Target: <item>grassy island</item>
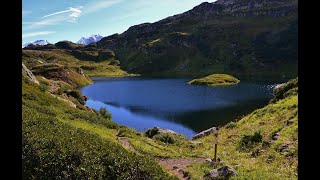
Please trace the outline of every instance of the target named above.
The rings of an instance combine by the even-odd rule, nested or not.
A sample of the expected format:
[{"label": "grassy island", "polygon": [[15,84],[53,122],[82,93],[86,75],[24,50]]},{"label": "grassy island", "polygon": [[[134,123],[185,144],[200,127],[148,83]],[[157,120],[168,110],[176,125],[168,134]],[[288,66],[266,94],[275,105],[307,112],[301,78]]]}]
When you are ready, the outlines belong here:
[{"label": "grassy island", "polygon": [[194,79],[188,82],[188,84],[199,85],[215,86],[218,85],[228,85],[237,84],[241,81],[236,78],[230,75],[224,74],[213,74],[202,78],[196,79]]}]

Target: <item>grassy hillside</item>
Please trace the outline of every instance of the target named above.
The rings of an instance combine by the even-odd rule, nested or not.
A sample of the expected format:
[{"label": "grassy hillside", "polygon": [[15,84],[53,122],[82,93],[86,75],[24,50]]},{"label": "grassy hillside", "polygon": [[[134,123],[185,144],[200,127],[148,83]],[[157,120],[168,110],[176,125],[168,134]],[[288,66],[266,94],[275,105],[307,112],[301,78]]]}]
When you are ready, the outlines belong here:
[{"label": "grassy hillside", "polygon": [[[219,131],[219,135],[218,156],[224,163],[233,167],[237,170],[238,174],[234,179],[297,179],[298,157],[298,89],[297,85],[298,79],[295,79],[276,90],[275,100],[265,107],[257,110],[242,118],[223,127]],[[207,163],[200,163],[187,167],[193,179],[199,179],[213,167]],[[208,153],[209,157],[213,157],[213,143],[214,137],[212,135],[198,140],[204,143],[206,147],[202,152]],[[281,93],[282,97],[277,99]],[[285,92],[281,90],[286,89]]]},{"label": "grassy hillside", "polygon": [[[109,76],[107,77],[116,76],[124,76],[133,75],[128,73],[120,68],[120,63],[115,57],[114,52],[107,50],[100,50],[94,49],[90,51],[85,49],[77,50],[58,49],[57,47],[52,47],[52,49],[45,49],[45,47],[40,47],[43,49],[26,49],[22,51],[22,60],[25,64],[31,71],[38,66],[42,66],[48,64],[59,64],[64,66],[67,68],[77,69],[81,68],[84,73],[89,76]],[[43,70],[46,68],[37,68]]]},{"label": "grassy hillside", "polygon": [[[158,166],[158,160],[165,161],[178,159],[179,161],[192,160],[196,158],[201,160],[180,168],[192,179],[200,179],[210,170],[216,168],[203,160],[213,156],[213,135],[192,141],[188,140],[179,135],[165,134],[151,136],[116,124],[111,121],[109,116],[104,117],[91,109],[84,107],[85,98],[69,84],[70,80],[61,81],[55,77],[42,78],[42,76],[36,76],[41,85],[32,84],[27,77],[23,76],[22,88],[23,118],[23,173],[25,179],[42,179],[48,177],[67,179],[91,178],[98,179],[175,179],[169,175],[173,170]],[[235,179],[297,179],[297,148],[298,142],[297,138],[298,116],[297,96],[298,90],[297,79],[279,87],[275,92],[275,96],[269,105],[221,128],[219,134],[218,156],[224,163],[233,167],[239,172]],[[35,68],[33,72],[37,73],[40,69]],[[71,106],[69,101],[77,106]]]},{"label": "grassy hillside", "polygon": [[23,179],[160,179],[175,179],[163,170],[152,158],[137,154],[131,151],[124,149],[116,139],[115,134],[120,127],[109,119],[95,113],[71,107],[64,102],[53,96],[47,91],[42,91],[41,86],[31,83],[24,75],[22,85],[22,145]]}]

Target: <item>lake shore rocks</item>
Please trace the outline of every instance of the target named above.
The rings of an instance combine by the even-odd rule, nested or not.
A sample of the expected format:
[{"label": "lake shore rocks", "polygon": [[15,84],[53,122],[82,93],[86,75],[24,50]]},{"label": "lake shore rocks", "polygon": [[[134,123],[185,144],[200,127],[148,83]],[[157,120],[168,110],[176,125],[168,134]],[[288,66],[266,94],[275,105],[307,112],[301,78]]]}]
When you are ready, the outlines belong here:
[{"label": "lake shore rocks", "polygon": [[148,137],[151,138],[156,135],[164,134],[168,133],[178,135],[178,133],[172,130],[168,129],[166,129],[158,127],[153,127],[155,128],[151,128],[149,129],[145,132]]}]

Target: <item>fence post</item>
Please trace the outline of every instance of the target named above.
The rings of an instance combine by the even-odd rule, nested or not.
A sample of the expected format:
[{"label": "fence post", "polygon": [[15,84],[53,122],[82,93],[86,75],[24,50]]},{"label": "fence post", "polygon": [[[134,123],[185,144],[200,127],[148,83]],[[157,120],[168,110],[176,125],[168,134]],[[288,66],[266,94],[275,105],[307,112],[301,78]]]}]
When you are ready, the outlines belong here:
[{"label": "fence post", "polygon": [[217,162],[217,155],[216,157],[217,153],[218,137],[218,128],[217,128],[214,134],[215,140],[215,145],[214,158],[214,162]]}]

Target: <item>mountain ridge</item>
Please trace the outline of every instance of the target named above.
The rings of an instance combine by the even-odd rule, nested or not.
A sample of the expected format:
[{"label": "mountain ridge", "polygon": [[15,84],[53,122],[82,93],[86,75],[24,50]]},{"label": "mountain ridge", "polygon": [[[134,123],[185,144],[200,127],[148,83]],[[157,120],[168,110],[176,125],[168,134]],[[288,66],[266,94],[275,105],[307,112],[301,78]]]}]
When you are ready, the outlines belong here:
[{"label": "mountain ridge", "polygon": [[75,43],[80,44],[87,45],[91,43],[96,42],[102,39],[104,37],[98,34],[96,35],[92,35],[89,37],[88,38],[84,37],[83,37],[78,41]]}]

